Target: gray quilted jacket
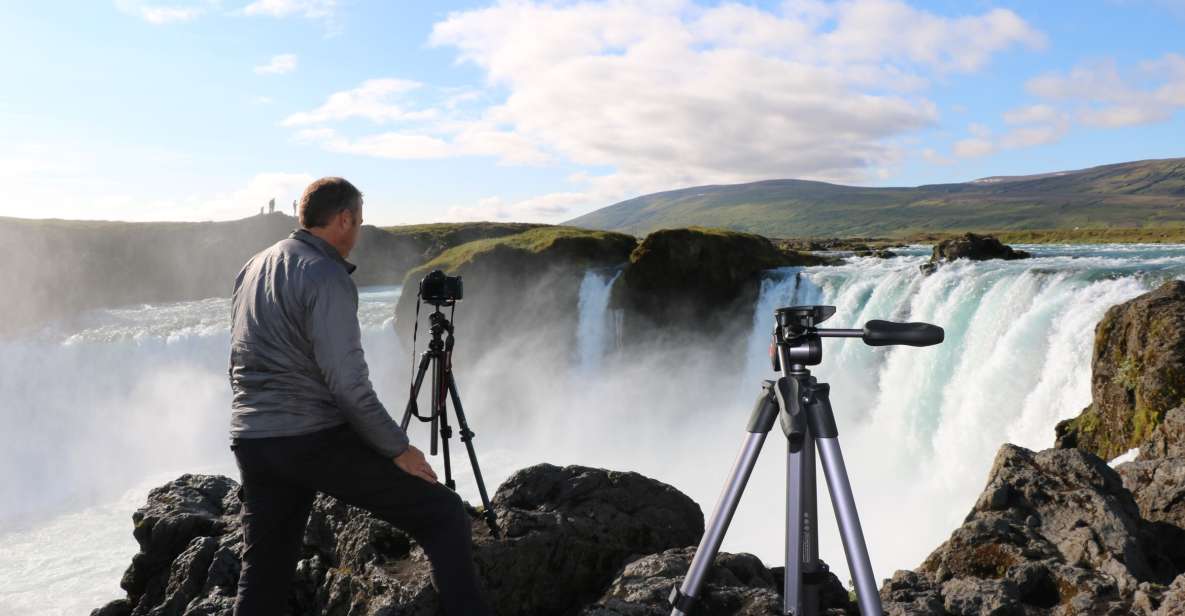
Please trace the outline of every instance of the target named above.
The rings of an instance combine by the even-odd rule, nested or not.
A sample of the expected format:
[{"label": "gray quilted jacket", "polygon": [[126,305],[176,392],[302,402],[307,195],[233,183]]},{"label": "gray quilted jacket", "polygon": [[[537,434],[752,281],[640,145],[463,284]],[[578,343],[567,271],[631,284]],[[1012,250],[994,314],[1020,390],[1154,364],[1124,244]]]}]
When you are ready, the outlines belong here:
[{"label": "gray quilted jacket", "polygon": [[302,228],[251,258],[236,277],[232,297],[232,333],[229,374],[233,395],[230,436],[239,439],[300,435],[348,423],[377,452],[389,458],[401,453],[409,446],[407,436],[382,405],[373,390],[363,352],[358,318],[358,291],[350,275],[356,267],[345,260],[332,245]]}]

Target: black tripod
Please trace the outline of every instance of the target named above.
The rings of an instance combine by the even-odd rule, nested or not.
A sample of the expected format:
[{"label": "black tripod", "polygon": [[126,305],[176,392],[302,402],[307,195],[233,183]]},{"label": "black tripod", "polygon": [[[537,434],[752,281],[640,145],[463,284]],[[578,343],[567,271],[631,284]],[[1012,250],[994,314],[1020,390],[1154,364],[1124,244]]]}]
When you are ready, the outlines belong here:
[{"label": "black tripod", "polygon": [[[430,455],[437,455],[438,435],[441,439],[445,472],[445,486],[455,490],[448,441],[452,436],[452,429],[448,422],[446,401],[451,398],[460,433],[460,439],[465,445],[483,505],[483,516],[494,537],[500,538],[496,514],[491,506],[472,441],[474,433],[469,429],[457,389],[451,363],[454,340],[453,326],[436,303],[434,312],[429,315],[431,338],[428,349],[422,354],[417,373],[412,383],[408,403],[400,426],[406,431],[413,415],[422,422],[431,422]],[[431,365],[432,371],[431,414],[426,417],[419,415],[417,400],[425,375]]]},{"label": "black tripod", "polygon": [[822,337],[858,337],[871,346],[897,345],[926,346],[941,343],[945,335],[941,327],[923,323],[897,323],[875,320],[867,322],[864,329],[821,330],[815,326],[835,313],[833,306],[796,306],[777,310],[771,357],[774,369],[784,375],[775,381],[765,381],[748,425],[746,440],[708,523],[682,586],[671,589],[672,616],[691,614],[713,562],[768,433],[777,419],[788,441],[786,539],[783,615],[788,616],[815,616],[820,613],[819,596],[827,575],[826,565],[818,558],[818,536],[815,452],[819,453],[850,571],[854,579],[862,616],[882,616],[883,610],[840,447],[827,384],[818,382],[806,367],[822,363]]}]

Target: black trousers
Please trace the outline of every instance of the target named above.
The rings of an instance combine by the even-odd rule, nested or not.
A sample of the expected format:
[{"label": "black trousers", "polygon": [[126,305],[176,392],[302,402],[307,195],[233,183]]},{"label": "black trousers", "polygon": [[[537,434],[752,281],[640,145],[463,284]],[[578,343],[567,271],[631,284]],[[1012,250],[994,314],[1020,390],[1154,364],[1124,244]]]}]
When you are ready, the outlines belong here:
[{"label": "black trousers", "polygon": [[303,532],[317,491],[328,494],[343,502],[365,509],[410,535],[421,545],[432,563],[434,581],[445,613],[449,616],[480,616],[492,613],[483,601],[472,558],[471,522],[458,495],[439,482],[431,483],[402,471],[392,461],[373,451],[347,424],[335,428],[299,436],[232,440],[232,448],[241,474],[244,553],[233,616],[273,616],[285,614],[295,567],[300,555]]}]

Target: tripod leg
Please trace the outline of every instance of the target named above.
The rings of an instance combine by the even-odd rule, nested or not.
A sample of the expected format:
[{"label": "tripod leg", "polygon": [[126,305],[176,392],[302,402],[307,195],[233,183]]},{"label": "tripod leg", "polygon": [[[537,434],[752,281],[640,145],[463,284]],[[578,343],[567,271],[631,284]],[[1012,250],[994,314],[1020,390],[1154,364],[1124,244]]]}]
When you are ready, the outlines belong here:
[{"label": "tripod leg", "polygon": [[439,418],[439,432],[441,439],[441,448],[443,456],[445,475],[445,485],[450,489],[455,490],[455,482],[452,475],[451,459],[449,445],[449,441],[452,435],[452,430],[448,423],[444,395],[440,396],[440,406],[437,411],[437,415]]},{"label": "tripod leg", "polygon": [[416,377],[410,391],[409,399],[401,423],[401,428],[406,432],[410,422],[411,417],[417,409],[417,399],[427,370],[431,361],[431,355],[426,351],[421,357]]},{"label": "tripod leg", "polygon": [[447,373],[448,388],[456,415],[462,441],[465,445],[478,488],[483,507],[484,514],[487,524],[495,538],[501,538],[500,532],[498,528],[496,514],[491,505],[472,441],[474,433],[469,429],[457,388],[455,379],[450,369]]},{"label": "tripod leg", "polygon": [[687,574],[681,586],[673,589],[670,598],[672,606],[671,616],[682,616],[688,614],[699,597],[701,589],[721,544],[768,433],[778,413],[778,406],[771,390],[772,382],[766,381],[751,418],[746,438],[706,527]]},{"label": "tripod leg", "polygon": [[838,440],[838,433],[829,399],[829,385],[820,383],[803,390],[810,430],[815,438],[844,547],[848,567],[855,581],[857,595],[862,616],[882,616],[883,609],[851,488]]}]

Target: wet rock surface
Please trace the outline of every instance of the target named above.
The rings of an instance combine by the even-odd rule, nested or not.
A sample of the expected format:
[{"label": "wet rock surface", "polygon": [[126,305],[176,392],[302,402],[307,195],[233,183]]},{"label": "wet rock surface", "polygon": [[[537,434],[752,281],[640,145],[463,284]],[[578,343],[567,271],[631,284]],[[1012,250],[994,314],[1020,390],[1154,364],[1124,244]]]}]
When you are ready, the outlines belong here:
[{"label": "wet rock surface", "polygon": [[966,259],[978,261],[996,259],[1012,260],[1030,258],[1031,254],[1022,250],[1017,250],[1001,242],[993,236],[968,233],[958,237],[941,241],[935,246],[930,261],[951,261],[959,259]]},{"label": "wet rock surface", "polygon": [[1108,460],[1144,443],[1163,420],[1168,411],[1185,403],[1185,281],[1173,280],[1146,294],[1110,308],[1096,327],[1092,364],[1092,403],[1078,417],[1061,422],[1056,428],[1058,447],[1075,447],[1089,451]]}]

